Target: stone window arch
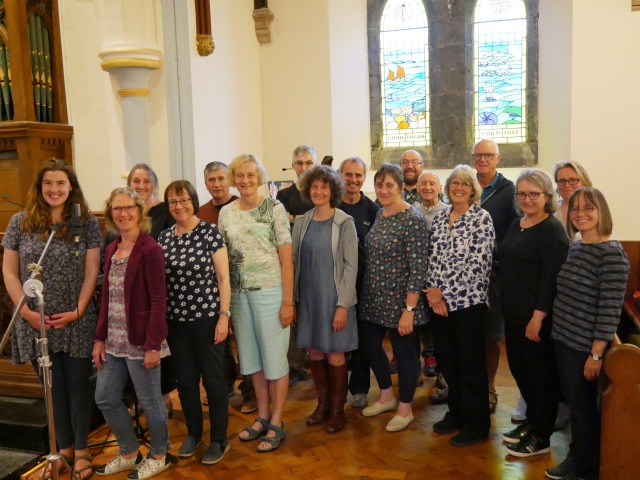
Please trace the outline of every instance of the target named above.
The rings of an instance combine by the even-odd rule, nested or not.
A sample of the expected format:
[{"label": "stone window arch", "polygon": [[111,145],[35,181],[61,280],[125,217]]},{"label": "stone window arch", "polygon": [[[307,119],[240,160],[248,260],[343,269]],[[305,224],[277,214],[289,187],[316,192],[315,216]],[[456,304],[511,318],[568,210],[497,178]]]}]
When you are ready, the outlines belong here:
[{"label": "stone window arch", "polygon": [[428,54],[429,136],[422,144],[410,147],[400,146],[385,146],[384,137],[381,82],[383,69],[381,65],[381,22],[385,7],[390,0],[367,0],[368,28],[370,112],[371,152],[373,169],[385,161],[397,163],[402,152],[408,148],[413,148],[421,152],[427,166],[431,168],[451,168],[460,163],[468,163],[471,149],[476,136],[474,40],[476,6],[478,2],[488,2],[498,6],[513,2],[523,3],[526,14],[525,95],[524,102],[526,109],[522,112],[527,128],[521,140],[500,144],[502,159],[501,166],[507,167],[530,166],[537,164],[538,82],[538,0],[420,0],[424,6],[429,30]]}]

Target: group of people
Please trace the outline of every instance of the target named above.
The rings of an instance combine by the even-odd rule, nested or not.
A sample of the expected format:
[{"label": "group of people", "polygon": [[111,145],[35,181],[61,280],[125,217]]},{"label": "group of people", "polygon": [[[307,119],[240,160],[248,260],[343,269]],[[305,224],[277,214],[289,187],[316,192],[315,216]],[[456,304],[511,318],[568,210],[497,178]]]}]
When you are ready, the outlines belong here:
[{"label": "group of people", "polygon": [[[630,265],[622,247],[612,236],[612,220],[606,201],[577,162],[558,163],[553,178],[540,169],[524,169],[515,184],[496,171],[501,158],[496,142],[481,139],[472,149],[473,167],[458,165],[443,183],[437,173],[425,171],[420,153],[408,149],[397,164],[381,164],[374,177],[376,203],[362,193],[368,165],[359,157],[346,158],[337,169],[316,163],[315,150],[306,144],[295,149],[291,162],[299,181],[273,198],[262,194],[268,173],[255,155],[239,155],[228,164],[213,162],[205,168],[205,183],[213,198],[201,206],[194,186],[184,179],[169,183],[160,202],[157,177],[150,167],[141,163],[131,170],[127,186],[114,189],[106,203],[105,219],[113,235],[104,252],[102,296],[98,309],[92,301],[100,265],[101,232],[87,205],[73,168],[58,159],[45,162],[34,180],[27,208],[13,217],[5,234],[3,271],[8,292],[16,305],[29,272],[27,265],[38,257],[52,228],[58,229],[41,277],[46,289],[46,321],[53,367],[53,396],[57,444],[78,479],[129,471],[128,479],[146,479],[170,467],[167,393],[177,386],[188,432],[177,455],[191,458],[203,438],[202,382],[209,406],[210,442],[201,462],[217,464],[228,450],[228,393],[235,380],[235,364],[227,341],[231,322],[236,340],[245,401],[243,413],[258,412],[255,420],[238,434],[241,442],[257,441],[257,452],[273,452],[287,438],[283,414],[292,372],[303,368],[307,353],[317,393],[317,406],[307,419],[309,425],[325,424],[328,433],[344,429],[347,392],[365,417],[394,412],[385,430],[401,431],[414,421],[412,403],[420,373],[421,353],[426,367],[439,370],[437,399],[448,401],[448,413],[432,427],[437,434],[455,433],[450,442],[460,448],[487,439],[497,399],[495,384],[501,341],[505,338],[509,365],[526,406],[526,421],[503,435],[509,455],[524,457],[548,452],[560,399],[570,408],[573,441],[566,461],[547,470],[548,478],[597,478],[599,449],[598,379],[605,350],[615,334]],[[119,454],[95,470],[86,447],[92,400],[88,383],[93,361],[99,370],[94,398],[118,440]],[[37,371],[39,318],[34,301],[24,304],[12,341],[14,362],[32,362]],[[146,456],[141,453],[122,394],[130,377],[147,419],[152,443]],[[80,204],[85,227],[76,248],[67,226],[74,204]],[[391,366],[382,342],[389,335],[398,375],[399,397],[392,391]],[[374,372],[381,394],[367,406],[370,370]]]}]

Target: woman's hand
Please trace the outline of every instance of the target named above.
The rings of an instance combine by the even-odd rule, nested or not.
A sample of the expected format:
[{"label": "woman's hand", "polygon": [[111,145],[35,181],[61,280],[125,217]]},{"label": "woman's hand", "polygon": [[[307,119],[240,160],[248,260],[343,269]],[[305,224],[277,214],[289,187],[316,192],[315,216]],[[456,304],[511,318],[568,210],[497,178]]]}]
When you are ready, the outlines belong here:
[{"label": "woman's hand", "polygon": [[145,352],[144,360],[143,364],[146,369],[151,369],[158,365],[159,365],[160,361],[161,353],[159,350],[149,350]]},{"label": "woman's hand", "polygon": [[602,366],[603,361],[601,360],[595,361],[590,354],[585,363],[584,370],[584,376],[586,380],[591,381],[597,380],[599,376]]},{"label": "woman's hand", "polygon": [[[40,331],[40,316],[38,312],[35,312],[25,307],[24,306],[21,312],[21,317],[25,319],[33,329]],[[49,331],[48,330],[52,328],[49,324],[51,317],[45,315],[45,330]]]},{"label": "woman's hand", "polygon": [[542,318],[538,318],[534,316],[528,323],[525,332],[525,336],[531,341],[539,343],[540,341],[539,333],[542,325]]},{"label": "woman's hand", "polygon": [[346,327],[347,321],[347,316],[348,310],[344,307],[338,306],[334,314],[333,323],[333,331],[338,332],[342,331]]},{"label": "woman's hand", "polygon": [[296,313],[295,306],[292,304],[282,304],[280,310],[280,317],[281,323],[283,328],[286,328],[295,323]]},{"label": "woman's hand", "polygon": [[229,327],[229,318],[225,315],[220,314],[215,330],[214,344],[218,344],[224,341],[228,335]]},{"label": "woman's hand", "polygon": [[440,316],[444,317],[448,317],[448,308],[446,302],[443,300],[441,300],[435,303],[430,303],[430,306],[434,313]]},{"label": "woman's hand", "polygon": [[101,370],[103,367],[102,362],[106,361],[106,357],[105,346],[104,342],[100,341],[94,342],[93,350],[92,354],[93,360],[98,370]]},{"label": "woman's hand", "polygon": [[414,325],[415,312],[410,312],[405,309],[403,309],[401,317],[398,324],[398,333],[402,336],[404,336],[412,333]]},{"label": "woman's hand", "polygon": [[426,294],[428,303],[431,308],[436,304],[443,300],[443,295],[442,291],[438,288],[428,288],[422,290]]},{"label": "woman's hand", "polygon": [[73,322],[79,319],[78,312],[74,310],[74,311],[58,313],[45,317],[45,321],[47,325],[51,328],[56,329],[60,329]]}]

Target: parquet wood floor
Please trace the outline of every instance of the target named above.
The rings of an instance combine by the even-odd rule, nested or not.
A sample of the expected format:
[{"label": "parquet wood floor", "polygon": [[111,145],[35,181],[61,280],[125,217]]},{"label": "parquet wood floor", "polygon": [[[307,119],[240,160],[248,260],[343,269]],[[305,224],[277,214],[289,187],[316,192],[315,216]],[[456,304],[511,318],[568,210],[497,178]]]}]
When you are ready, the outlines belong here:
[{"label": "parquet wood floor", "polygon": [[[363,417],[359,411],[347,407],[347,424],[343,431],[333,435],[327,434],[321,426],[308,427],[304,422],[315,407],[315,389],[312,381],[301,382],[290,390],[284,417],[287,431],[287,438],[278,451],[266,454],[256,453],[257,442],[244,443],[237,440],[237,434],[252,421],[255,415],[241,415],[237,409],[242,401],[239,395],[231,399],[228,436],[231,449],[220,463],[209,467],[201,464],[200,459],[207,446],[202,444],[194,457],[179,462],[155,478],[162,479],[277,480],[298,479],[321,480],[348,479],[421,479],[508,480],[543,479],[545,468],[562,460],[568,449],[569,436],[568,427],[552,436],[552,453],[525,459],[518,459],[506,455],[501,433],[512,428],[509,415],[517,400],[517,390],[508,369],[506,357],[503,351],[498,379],[499,402],[496,414],[492,416],[492,427],[489,441],[464,448],[457,448],[449,444],[450,435],[437,435],[432,432],[433,423],[441,419],[446,411],[446,405],[433,406],[429,403],[428,394],[434,379],[425,379],[423,386],[417,389],[413,410],[416,419],[405,431],[390,434],[383,429],[393,413],[389,412],[370,418]],[[175,412],[170,424],[172,452],[176,453],[186,433],[185,422],[176,393],[173,399]],[[96,464],[106,463],[117,451],[116,445],[93,450]],[[110,432],[106,426],[91,433],[91,442],[101,441]],[[377,397],[377,386],[372,376],[372,388],[368,398],[371,403]],[[126,479],[126,472],[109,477],[115,480]],[[146,454],[147,447],[141,447]]]}]

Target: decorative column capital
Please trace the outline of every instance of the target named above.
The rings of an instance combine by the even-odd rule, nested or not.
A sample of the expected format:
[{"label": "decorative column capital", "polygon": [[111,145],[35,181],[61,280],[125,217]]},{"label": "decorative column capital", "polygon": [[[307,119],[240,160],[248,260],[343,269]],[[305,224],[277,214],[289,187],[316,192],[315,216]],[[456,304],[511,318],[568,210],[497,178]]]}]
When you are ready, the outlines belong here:
[{"label": "decorative column capital", "polygon": [[136,67],[150,69],[158,69],[162,67],[162,52],[158,50],[150,48],[128,47],[121,47],[104,50],[98,54],[102,61],[101,68],[108,72],[115,68]]},{"label": "decorative column capital", "polygon": [[271,25],[275,17],[274,13],[269,8],[264,7],[262,8],[254,9],[253,14],[255,25],[256,36],[260,44],[270,44],[272,39],[271,29]]}]

